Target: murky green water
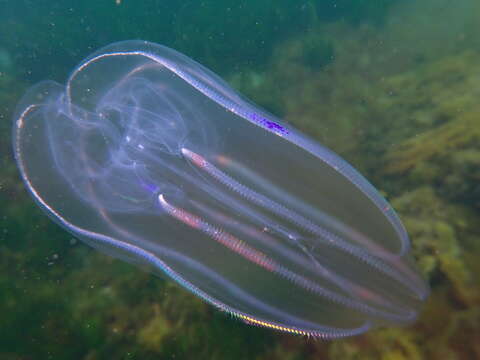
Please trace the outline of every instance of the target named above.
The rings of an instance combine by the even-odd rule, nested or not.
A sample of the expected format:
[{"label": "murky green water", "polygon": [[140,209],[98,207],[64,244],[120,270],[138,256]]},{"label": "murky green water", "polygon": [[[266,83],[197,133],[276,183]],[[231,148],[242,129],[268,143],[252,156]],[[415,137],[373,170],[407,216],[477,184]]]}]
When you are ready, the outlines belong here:
[{"label": "murky green water", "polygon": [[[0,241],[0,359],[290,359],[480,359],[480,286],[478,281],[480,248],[480,104],[480,4],[474,0],[379,1],[261,0],[149,1],[117,0],[91,1],[0,1]],[[27,194],[14,163],[11,148],[12,115],[17,102],[29,85],[48,78],[63,83],[76,64],[97,48],[118,40],[143,39],[167,45],[184,53],[221,75],[236,89],[341,155],[368,177],[396,209],[411,237],[413,254],[432,291],[416,324],[403,328],[382,328],[356,337],[332,341],[313,340],[246,325],[210,307],[175,284],[94,251],[55,225],[41,212]]]}]

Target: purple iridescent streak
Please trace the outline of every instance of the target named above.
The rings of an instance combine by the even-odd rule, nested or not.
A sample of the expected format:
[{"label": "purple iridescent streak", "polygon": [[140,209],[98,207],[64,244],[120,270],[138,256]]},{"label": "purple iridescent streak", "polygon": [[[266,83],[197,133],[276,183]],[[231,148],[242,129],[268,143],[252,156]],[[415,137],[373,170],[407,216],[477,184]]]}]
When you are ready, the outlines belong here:
[{"label": "purple iridescent streak", "polygon": [[255,113],[251,113],[248,117],[256,123],[257,123],[261,126],[265,127],[273,131],[283,135],[287,135],[288,134],[288,130],[284,128],[284,127],[277,123],[269,120],[264,117],[260,116],[259,115]]},{"label": "purple iridescent streak", "polygon": [[25,184],[36,201],[53,220],[79,238],[102,251],[169,277],[214,306],[251,324],[291,333],[327,338],[356,335],[376,326],[406,324],[415,319],[428,293],[428,288],[419,275],[409,254],[410,244],[406,231],[392,208],[366,179],[336,154],[245,99],[209,70],[178,52],[160,45],[139,41],[127,41],[109,45],[90,56],[73,71],[65,85],[45,81],[31,88],[19,104],[14,123],[14,152]]}]

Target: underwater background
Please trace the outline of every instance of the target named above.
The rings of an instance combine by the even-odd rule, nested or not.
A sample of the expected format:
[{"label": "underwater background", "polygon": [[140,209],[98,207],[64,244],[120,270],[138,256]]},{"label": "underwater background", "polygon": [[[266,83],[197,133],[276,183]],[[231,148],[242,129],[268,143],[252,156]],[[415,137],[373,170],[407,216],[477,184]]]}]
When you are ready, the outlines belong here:
[{"label": "underwater background", "polygon": [[[66,0],[0,0],[0,360],[25,359],[253,359],[257,360],[344,359],[480,359],[480,136],[480,3],[476,0],[308,0],[206,0],[202,1]],[[410,234],[415,259],[431,288],[431,294],[416,324],[403,328],[381,328],[356,337],[329,341],[310,339],[249,326],[214,309],[169,280],[159,278],[93,250],[51,222],[32,201],[20,179],[11,150],[12,116],[17,102],[31,84],[47,78],[63,83],[71,70],[91,52],[113,41],[141,39],[163,44],[186,54],[223,77],[237,90],[338,153],[364,174],[394,206]]]}]

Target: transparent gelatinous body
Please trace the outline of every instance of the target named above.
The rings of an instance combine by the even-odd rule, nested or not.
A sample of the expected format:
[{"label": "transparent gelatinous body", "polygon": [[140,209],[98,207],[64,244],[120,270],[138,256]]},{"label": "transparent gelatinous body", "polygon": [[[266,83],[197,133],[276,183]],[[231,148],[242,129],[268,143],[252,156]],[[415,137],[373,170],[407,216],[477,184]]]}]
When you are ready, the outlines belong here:
[{"label": "transparent gelatinous body", "polygon": [[87,243],[109,254],[168,275],[201,298],[249,323],[293,333],[324,337],[340,337],[358,334],[376,325],[409,323],[414,320],[428,291],[409,258],[409,240],[401,223],[390,206],[360,174],[335,154],[240,96],[216,75],[182,54],[160,45],[139,41],[128,41],[110,45],[91,56],[75,69],[65,86],[52,82],[43,82],[30,89],[19,105],[14,126],[14,151],[24,181],[38,203],[56,222]]}]

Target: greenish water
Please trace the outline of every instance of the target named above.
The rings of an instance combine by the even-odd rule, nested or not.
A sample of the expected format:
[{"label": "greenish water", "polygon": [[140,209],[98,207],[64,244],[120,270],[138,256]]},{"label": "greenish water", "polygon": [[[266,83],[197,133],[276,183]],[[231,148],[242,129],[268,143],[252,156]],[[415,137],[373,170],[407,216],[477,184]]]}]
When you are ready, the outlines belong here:
[{"label": "greenish water", "polygon": [[[446,1],[345,0],[159,1],[28,1],[0,0],[0,345],[0,359],[289,359],[480,359],[480,286],[478,281],[480,248],[480,106],[478,100],[480,93],[480,6],[476,0]],[[28,87],[39,80],[52,79],[63,83],[71,70],[92,51],[111,42],[130,39],[144,39],[176,48],[221,75],[235,88],[343,156],[371,180],[397,210],[411,237],[414,257],[433,291],[418,321],[412,327],[379,329],[353,338],[331,341],[314,340],[249,326],[215,310],[175,284],[94,251],[51,222],[26,193],[11,154],[11,118],[17,101]]]}]

